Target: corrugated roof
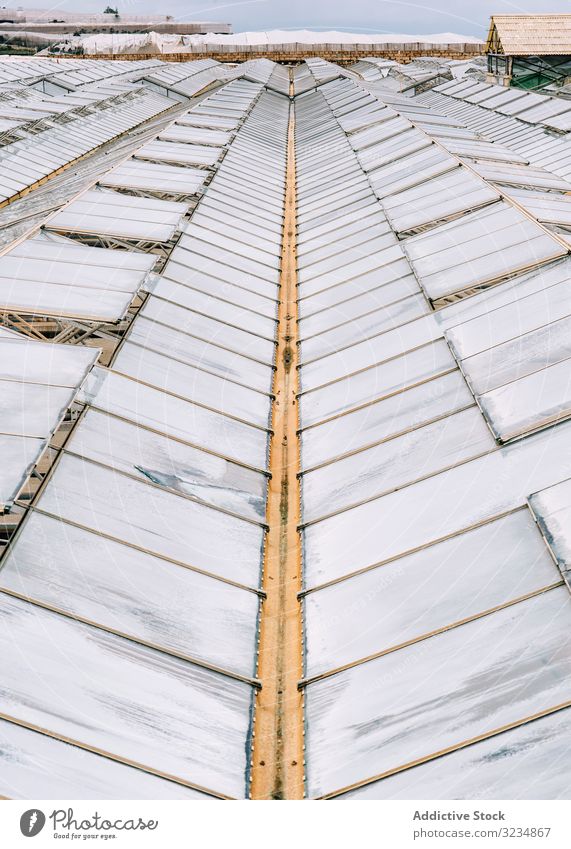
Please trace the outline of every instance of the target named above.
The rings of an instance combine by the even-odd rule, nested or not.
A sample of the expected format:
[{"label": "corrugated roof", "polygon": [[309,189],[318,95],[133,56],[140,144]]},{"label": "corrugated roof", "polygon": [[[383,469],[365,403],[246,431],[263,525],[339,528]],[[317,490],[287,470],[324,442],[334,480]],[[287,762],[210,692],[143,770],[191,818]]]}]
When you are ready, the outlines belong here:
[{"label": "corrugated roof", "polygon": [[525,14],[521,15],[494,15],[491,19],[489,33],[485,50],[490,51],[495,29],[501,45],[502,52],[508,55],[520,56],[527,55],[560,55],[571,54],[571,14],[552,14],[546,15]]}]

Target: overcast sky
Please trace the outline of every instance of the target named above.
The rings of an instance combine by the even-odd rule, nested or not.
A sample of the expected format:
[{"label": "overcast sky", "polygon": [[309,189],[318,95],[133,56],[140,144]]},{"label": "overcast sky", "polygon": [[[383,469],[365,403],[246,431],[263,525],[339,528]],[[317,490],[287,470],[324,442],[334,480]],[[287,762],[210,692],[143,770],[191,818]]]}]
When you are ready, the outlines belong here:
[{"label": "overcast sky", "polygon": [[[522,0],[515,2],[500,0],[436,0],[432,2],[405,2],[401,0],[235,0],[161,0],[117,0],[120,12],[135,15],[158,11],[163,14],[172,14],[181,20],[214,20],[232,23],[234,31],[277,29],[340,29],[359,32],[420,33],[453,32],[484,37],[487,31],[489,16],[493,13],[542,12],[571,12],[571,0]],[[107,4],[106,0],[65,0],[55,3],[44,0],[31,0],[29,7],[101,12]],[[115,0],[109,0],[111,6],[116,6]]]}]

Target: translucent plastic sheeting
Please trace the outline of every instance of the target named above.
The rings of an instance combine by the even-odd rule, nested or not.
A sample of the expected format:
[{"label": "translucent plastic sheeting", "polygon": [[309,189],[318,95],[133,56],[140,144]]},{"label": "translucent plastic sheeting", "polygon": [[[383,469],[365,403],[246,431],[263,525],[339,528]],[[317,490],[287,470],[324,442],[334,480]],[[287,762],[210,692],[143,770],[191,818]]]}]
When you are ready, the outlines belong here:
[{"label": "translucent plastic sheeting", "polygon": [[455,363],[444,342],[440,341],[432,345],[428,345],[357,373],[352,373],[334,385],[325,385],[302,395],[300,420],[303,427],[320,422],[363,405],[419,384],[436,376],[454,370]]},{"label": "translucent plastic sheeting", "polygon": [[51,230],[114,236],[133,239],[161,242],[169,240],[180,225],[183,216],[187,210],[186,204],[141,197],[134,197],[110,191],[102,191],[94,189],[86,191],[78,200],[73,201],[49,219],[47,226]]},{"label": "translucent plastic sheeting", "polygon": [[388,218],[396,231],[401,233],[444,220],[449,217],[491,203],[499,198],[499,194],[482,180],[475,176],[461,166],[451,171],[384,199],[383,205]]},{"label": "translucent plastic sheeting", "polygon": [[174,164],[185,164],[206,167],[215,165],[222,153],[222,149],[209,147],[164,141],[152,141],[140,147],[134,157],[136,159],[158,162],[166,162]]},{"label": "translucent plastic sheeting", "polygon": [[308,527],[304,531],[305,586],[310,587],[374,564],[434,541],[524,504],[529,494],[558,482],[567,476],[565,469],[571,460],[571,450],[569,441],[570,423],[562,423],[555,429],[534,435],[421,481]]},{"label": "translucent plastic sheeting", "polygon": [[567,589],[558,588],[421,642],[313,684],[306,689],[308,787],[310,796],[318,796],[411,762],[570,700],[571,642],[568,625],[571,603]]},{"label": "translucent plastic sheeting", "polygon": [[259,525],[224,513],[147,483],[67,454],[62,459],[38,502],[43,511],[157,554],[249,586],[258,587],[260,577],[264,532]]},{"label": "translucent plastic sheeting", "polygon": [[88,379],[78,398],[88,403],[169,436],[181,439],[192,445],[264,470],[267,464],[268,434],[264,431],[190,402],[111,371],[95,369]]},{"label": "translucent plastic sheeting", "polygon": [[120,351],[114,362],[114,369],[133,378],[144,381],[163,390],[202,404],[260,427],[269,427],[270,409],[270,396],[247,387],[176,360],[167,354],[157,352],[126,342],[122,346]]},{"label": "translucent plastic sheeting", "polygon": [[571,549],[569,529],[569,522],[571,515],[571,480],[568,479],[548,488],[530,495],[529,504],[557,562],[558,566],[569,586],[570,581],[571,561]]},{"label": "translucent plastic sheeting", "polygon": [[376,446],[328,464],[303,476],[302,481],[303,503],[302,518],[306,523],[383,493],[387,492],[494,449],[494,441],[477,408],[473,407],[424,426]]},{"label": "translucent plastic sheeting", "polygon": [[144,190],[175,195],[193,195],[200,189],[206,178],[207,174],[204,170],[179,167],[173,165],[159,164],[132,159],[109,172],[99,180],[99,185],[114,187]]},{"label": "translucent plastic sheeting", "polygon": [[5,595],[0,601],[2,654],[4,658],[2,712],[93,747],[228,795],[244,797],[246,791],[247,743],[250,721],[252,689],[249,685],[88,626]]},{"label": "translucent plastic sheeting", "polygon": [[440,799],[444,800],[455,799],[475,800],[502,799],[568,799],[571,792],[571,782],[567,766],[571,752],[571,732],[569,726],[571,710],[559,711],[422,765],[342,795],[339,800]]},{"label": "translucent plastic sheeting", "polygon": [[473,398],[460,372],[457,370],[352,412],[321,425],[302,430],[301,442],[302,468],[308,469],[333,458],[381,441],[473,404]]},{"label": "translucent plastic sheeting", "polygon": [[564,254],[565,249],[536,224],[525,217],[522,213],[503,202],[498,202],[485,209],[406,240],[405,248],[416,273],[428,296],[434,300],[480,285],[491,282],[528,267],[541,264]]},{"label": "translucent plastic sheeting", "polygon": [[128,636],[178,654],[209,663],[245,676],[252,676],[255,671],[256,629],[259,601],[255,594],[131,548],[39,513],[32,513],[13,543],[0,571],[0,587]]},{"label": "translucent plastic sheeting", "polygon": [[307,595],[304,600],[304,617],[306,633],[305,675],[313,676],[391,649],[559,582],[560,576],[529,511],[524,509],[414,553],[394,560],[385,565]]},{"label": "translucent plastic sheeting", "polygon": [[6,798],[15,799],[123,799],[127,786],[132,799],[197,800],[208,800],[214,797],[140,770],[6,721],[0,719],[0,794]]},{"label": "translucent plastic sheeting", "polygon": [[204,503],[219,507],[253,520],[264,521],[267,480],[265,475],[194,448],[186,444],[141,428],[134,424],[91,410],[79,423],[67,445],[72,452],[177,491]]}]

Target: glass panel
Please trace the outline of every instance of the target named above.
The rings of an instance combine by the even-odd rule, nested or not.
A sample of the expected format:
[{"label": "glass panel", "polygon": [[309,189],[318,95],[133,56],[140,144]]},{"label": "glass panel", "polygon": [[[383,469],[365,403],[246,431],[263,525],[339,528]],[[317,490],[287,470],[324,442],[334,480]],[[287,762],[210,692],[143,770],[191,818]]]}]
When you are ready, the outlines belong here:
[{"label": "glass panel", "polygon": [[42,510],[147,550],[250,586],[257,586],[259,581],[264,533],[261,527],[182,497],[73,456],[65,455],[38,502]]},{"label": "glass panel", "polygon": [[12,546],[0,572],[0,585],[19,594],[42,602],[129,636],[184,655],[199,659],[246,676],[252,676],[255,669],[256,633],[259,601],[255,594],[173,564],[38,513],[32,513]]},{"label": "glass panel", "polygon": [[407,487],[308,527],[304,533],[305,578],[306,586],[313,586],[382,561],[441,538],[523,504],[529,494],[565,479],[571,458],[571,423],[564,423],[551,430],[540,433]]},{"label": "glass panel", "polygon": [[[192,274],[187,267],[171,261],[164,270],[164,274],[152,288],[153,294],[173,302],[223,321],[229,321],[232,317],[234,325],[247,324],[248,331],[272,340],[275,335],[275,318],[277,314],[277,301],[273,296],[272,288],[262,284],[258,287],[252,286],[246,289],[238,282],[236,285],[203,272]],[[229,316],[229,305],[234,314]]]},{"label": "glass panel", "polygon": [[571,318],[567,317],[477,354],[463,361],[463,368],[473,389],[477,394],[481,394],[571,357]]},{"label": "glass panel", "polygon": [[271,365],[265,365],[205,341],[192,337],[192,314],[189,314],[188,326],[183,332],[146,319],[144,315],[139,315],[129,334],[129,342],[136,343],[149,350],[154,350],[224,378],[239,382],[266,393],[271,391],[273,371]]},{"label": "glass panel", "polygon": [[140,428],[133,424],[90,410],[78,424],[68,445],[73,452],[117,469],[181,492],[207,504],[220,507],[259,522],[264,520],[267,483],[266,476],[182,443]]},{"label": "glass panel", "polygon": [[[214,259],[196,254],[186,250],[175,249],[167,266],[165,276],[170,276],[179,282],[190,286],[204,274],[211,276],[223,281],[227,281],[236,285],[271,298],[276,298],[278,290],[277,285],[271,282],[270,278],[257,278],[230,265],[224,265]],[[171,272],[174,261],[185,267],[183,271],[177,270],[176,274]]]},{"label": "glass panel", "polygon": [[410,294],[419,293],[418,283],[410,271],[410,266],[406,260],[402,259],[368,275],[363,276],[323,290],[319,292],[300,299],[299,306],[302,318],[355,297],[364,293],[370,293],[373,300],[373,308],[395,301]]},{"label": "glass panel", "polygon": [[[13,598],[1,597],[0,604],[2,654],[4,658],[2,712],[17,714],[20,719],[114,754],[230,795],[245,797],[247,737],[249,732],[252,689],[249,685],[79,623]],[[17,655],[12,651],[15,643],[19,649]]]},{"label": "glass panel", "polygon": [[511,273],[519,269],[562,255],[564,249],[535,223],[528,220],[517,210],[508,208],[502,201],[486,209],[406,240],[405,247],[414,267],[430,298],[436,299]]},{"label": "glass panel", "polygon": [[127,787],[132,799],[209,800],[213,797],[128,766],[0,719],[0,794],[11,799],[123,799]]},{"label": "glass panel", "polygon": [[563,710],[519,727],[410,770],[343,795],[341,800],[422,799],[512,799],[568,799],[571,793],[570,777],[567,767],[571,753],[570,710]]},{"label": "glass panel", "polygon": [[472,175],[464,167],[459,167],[447,173],[429,180],[385,199],[383,204],[387,215],[396,231],[403,232],[440,220],[457,213],[469,210],[496,200],[500,196],[482,180]]},{"label": "glass panel", "polygon": [[383,566],[305,596],[304,604],[306,631],[306,676],[316,675],[402,644],[558,582],[560,576],[529,511],[525,508],[518,512],[391,562]]},{"label": "glass panel", "polygon": [[213,166],[221,156],[222,149],[213,147],[211,148],[157,140],[146,144],[137,150],[134,158],[146,160],[176,163],[185,163],[194,165]]},{"label": "glass panel", "polygon": [[438,352],[437,360],[441,363],[447,363],[451,366],[456,365],[441,337],[441,333],[432,313],[419,319],[412,321],[351,346],[341,351],[326,355],[320,359],[305,365],[302,371],[302,384],[304,391],[318,387],[332,381],[389,360],[435,340],[441,340],[434,346],[421,355],[427,360],[426,365],[430,367],[434,358],[432,350]]},{"label": "glass panel", "polygon": [[46,438],[40,439],[0,434],[0,464],[2,470],[0,474],[0,506],[4,507],[15,498],[37,460],[46,446]]},{"label": "glass panel", "polygon": [[559,568],[564,574],[569,584],[568,572],[571,567],[571,549],[569,533],[569,518],[571,514],[571,480],[567,480],[531,495],[529,501],[531,507],[557,561]]},{"label": "glass panel", "polygon": [[[302,361],[309,361],[329,354],[350,345],[418,318],[430,311],[424,295],[420,294],[396,302],[350,320],[343,303],[336,311],[330,309],[327,314],[332,328],[304,340],[301,345]],[[336,324],[335,319],[343,323]]]},{"label": "glass panel", "polygon": [[78,399],[142,425],[214,452],[222,454],[261,469],[266,469],[268,436],[266,432],[195,405],[191,402],[180,399],[116,373],[96,368],[88,378]]},{"label": "glass panel", "polygon": [[324,466],[303,476],[302,503],[304,521],[312,521],[384,492],[389,491],[490,450],[494,447],[494,441],[478,409],[472,408],[411,431],[397,438]]},{"label": "glass panel", "polygon": [[14,345],[24,344],[24,340],[13,338],[0,338],[0,380],[15,380],[20,382],[39,383],[55,386],[67,386],[75,388],[82,382],[88,370],[97,358],[98,352],[91,349],[75,346],[69,346],[25,340],[25,348],[14,349]]},{"label": "glass panel", "polygon": [[14,381],[0,381],[0,432],[4,434],[12,434],[17,436],[46,437],[53,432],[72,400],[74,393],[65,388]]},{"label": "glass panel", "polygon": [[71,317],[94,321],[117,322],[124,316],[132,300],[134,293],[107,291],[103,288],[73,286],[35,282],[18,279],[9,282],[0,279],[0,311],[42,316]]},{"label": "glass panel", "polygon": [[565,261],[550,268],[517,278],[469,301],[466,305],[471,304],[472,310],[459,312],[456,307],[447,309],[438,316],[450,315],[452,320],[446,323],[451,329],[447,331],[447,336],[460,359],[466,359],[487,349],[524,335],[534,330],[571,314],[571,297],[568,288],[569,263]]},{"label": "glass panel", "polygon": [[403,252],[401,246],[396,244],[386,248],[374,255],[360,259],[338,268],[334,268],[318,276],[310,268],[299,272],[299,292],[301,296],[305,297],[346,281],[355,280],[368,275],[374,275],[377,285],[382,281],[383,269],[403,259]]},{"label": "glass panel", "polygon": [[571,604],[567,588],[559,588],[478,620],[309,686],[306,691],[308,795],[317,796],[423,757],[569,700],[569,676],[571,672],[571,637],[568,626]]},{"label": "glass panel", "polygon": [[102,177],[99,181],[101,185],[144,189],[175,194],[194,194],[199,190],[206,178],[208,172],[184,168],[134,160],[130,160]]},{"label": "glass panel", "polygon": [[162,354],[125,342],[114,362],[114,368],[120,372],[187,399],[204,404],[218,411],[226,413],[262,427],[268,427],[270,414],[270,398],[266,395],[187,365]]},{"label": "glass panel", "polygon": [[439,148],[433,147],[411,155],[369,173],[369,178],[376,192],[380,198],[385,198],[396,192],[400,192],[457,167],[457,163],[454,159]]},{"label": "glass panel", "polygon": [[181,125],[176,123],[160,133],[160,138],[167,140],[172,140],[186,143],[208,145],[223,146],[227,145],[231,138],[231,134],[221,131],[209,129],[197,128]]},{"label": "glass panel", "polygon": [[480,401],[484,413],[490,422],[493,430],[499,440],[506,441],[533,429],[560,421],[571,413],[571,387],[569,383],[569,361],[565,360],[482,395]]},{"label": "glass panel", "polygon": [[303,428],[361,405],[409,387],[454,368],[454,361],[444,343],[439,342],[435,344],[382,363],[329,386],[325,385],[302,396],[301,401],[301,421]]},{"label": "glass panel", "polygon": [[334,457],[382,440],[457,409],[473,404],[473,398],[460,372],[455,371],[448,374],[333,420],[329,423],[303,430],[301,442],[302,468],[307,469]]}]

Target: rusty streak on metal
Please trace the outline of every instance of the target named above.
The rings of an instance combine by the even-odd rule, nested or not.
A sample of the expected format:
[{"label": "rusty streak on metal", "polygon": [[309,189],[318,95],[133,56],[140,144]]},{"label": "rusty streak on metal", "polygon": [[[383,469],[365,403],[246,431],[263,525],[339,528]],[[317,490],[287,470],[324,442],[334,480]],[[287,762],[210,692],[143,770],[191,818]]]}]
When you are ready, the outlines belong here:
[{"label": "rusty streak on metal", "polygon": [[295,120],[292,106],[288,128],[284,228],[283,232],[280,301],[278,313],[278,342],[274,383],[273,432],[270,447],[270,469],[272,476],[269,484],[267,518],[269,529],[267,537],[263,587],[268,596],[263,603],[260,626],[258,674],[263,686],[256,696],[255,728],[252,768],[251,795],[253,799],[299,799],[303,797],[303,697],[297,685],[302,673],[301,609],[298,594],[300,589],[301,551],[298,529],[300,508],[299,459],[299,438],[297,434],[297,304]]}]

